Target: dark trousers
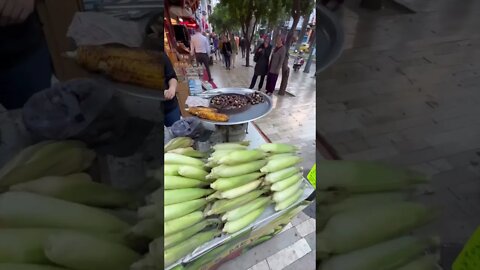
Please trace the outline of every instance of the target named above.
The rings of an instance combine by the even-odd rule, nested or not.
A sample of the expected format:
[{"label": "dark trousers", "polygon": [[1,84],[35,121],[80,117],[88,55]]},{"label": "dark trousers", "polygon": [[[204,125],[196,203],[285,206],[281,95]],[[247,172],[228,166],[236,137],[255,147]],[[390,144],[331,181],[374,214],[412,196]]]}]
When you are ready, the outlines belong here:
[{"label": "dark trousers", "polygon": [[273,93],[275,90],[276,83],[279,75],[280,74],[268,73],[267,77],[266,92],[269,93]]},{"label": "dark trousers", "polygon": [[231,56],[228,54],[223,54],[224,56],[226,68],[230,68],[231,64]]},{"label": "dark trousers", "polygon": [[212,80],[212,78],[209,66],[209,58],[207,53],[196,53],[196,58],[197,62],[199,65],[202,64],[205,66],[208,76],[209,80]]},{"label": "dark trousers", "polygon": [[241,49],[242,54],[242,58],[245,58],[246,53],[246,49],[247,48],[243,47]]},{"label": "dark trousers", "polygon": [[51,86],[52,70],[50,54],[47,45],[45,44],[29,56],[9,69],[0,71],[0,102],[5,108],[9,110],[21,108],[28,100],[32,95]]},{"label": "dark trousers", "polygon": [[258,88],[260,91],[262,87],[264,82],[265,76],[266,75],[255,75],[252,77],[251,86],[250,84],[250,89],[253,89],[255,87],[256,83],[258,77],[260,76],[259,88]]},{"label": "dark trousers", "polygon": [[165,113],[164,121],[164,125],[167,127],[169,127],[173,125],[176,122],[181,119],[181,112],[179,107],[177,106],[176,105],[175,109]]}]

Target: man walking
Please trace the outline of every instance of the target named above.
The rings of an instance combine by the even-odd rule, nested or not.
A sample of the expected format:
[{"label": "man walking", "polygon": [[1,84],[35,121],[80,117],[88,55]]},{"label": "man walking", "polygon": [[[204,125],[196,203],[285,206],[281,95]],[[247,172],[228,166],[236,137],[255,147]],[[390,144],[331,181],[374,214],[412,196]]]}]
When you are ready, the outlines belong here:
[{"label": "man walking", "polygon": [[240,46],[242,54],[242,58],[245,58],[246,52],[246,48],[247,44],[245,43],[247,43],[245,38],[243,36],[240,41]]},{"label": "man walking", "polygon": [[210,82],[213,81],[210,71],[209,65],[210,45],[207,37],[201,34],[201,30],[198,26],[195,31],[196,33],[191,37],[190,48],[190,52],[192,56],[195,55],[197,63],[200,65],[202,64],[205,66],[208,76]]}]

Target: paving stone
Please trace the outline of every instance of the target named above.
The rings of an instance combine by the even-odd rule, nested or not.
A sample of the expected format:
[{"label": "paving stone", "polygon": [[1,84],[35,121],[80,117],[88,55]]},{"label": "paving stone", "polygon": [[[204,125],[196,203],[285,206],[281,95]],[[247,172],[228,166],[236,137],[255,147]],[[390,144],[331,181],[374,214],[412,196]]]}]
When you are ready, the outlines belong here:
[{"label": "paving stone", "polygon": [[312,250],[305,239],[301,239],[292,245],[287,248],[282,250],[271,256],[267,258],[267,262],[271,269],[276,269],[280,270],[283,269],[294,262],[301,258],[307,254]]},{"label": "paving stone", "polygon": [[270,270],[270,268],[266,260],[264,260],[255,265],[248,269],[251,270]]},{"label": "paving stone", "polygon": [[310,218],[305,221],[295,226],[298,232],[301,237],[305,237],[316,230],[316,225],[315,220],[314,218]]},{"label": "paving stone", "polygon": [[286,270],[297,270],[301,269],[302,270],[315,270],[316,268],[316,255],[315,251],[311,251],[313,252],[310,252],[306,255],[291,264],[284,268]]}]

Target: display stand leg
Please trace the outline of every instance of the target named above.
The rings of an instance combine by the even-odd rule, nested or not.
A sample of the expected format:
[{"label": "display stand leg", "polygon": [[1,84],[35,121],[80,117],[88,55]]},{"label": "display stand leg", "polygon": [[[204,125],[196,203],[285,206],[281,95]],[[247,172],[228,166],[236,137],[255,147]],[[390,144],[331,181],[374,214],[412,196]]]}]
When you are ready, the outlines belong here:
[{"label": "display stand leg", "polygon": [[226,142],[228,143],[230,141],[229,136],[229,128],[227,125],[226,130]]}]

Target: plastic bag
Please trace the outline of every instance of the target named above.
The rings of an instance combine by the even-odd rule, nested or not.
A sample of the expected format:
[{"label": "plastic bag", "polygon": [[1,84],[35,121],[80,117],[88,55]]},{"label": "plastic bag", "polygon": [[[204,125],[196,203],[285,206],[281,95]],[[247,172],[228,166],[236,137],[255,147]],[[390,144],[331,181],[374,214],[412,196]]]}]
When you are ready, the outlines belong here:
[{"label": "plastic bag", "polygon": [[[112,99],[114,90],[96,81],[89,79],[79,79],[70,81],[63,83],[59,83],[48,89],[42,91],[35,94],[28,100],[23,109],[23,119],[26,127],[33,133],[44,138],[60,140],[87,134],[93,135],[99,132],[88,129],[92,125],[96,130],[100,126],[102,131],[108,129],[104,123],[99,124],[95,122],[105,111],[109,111],[108,115],[116,114],[112,108]],[[108,117],[110,123],[111,117]]]},{"label": "plastic bag", "polygon": [[188,117],[174,123],[171,127],[170,129],[172,133],[175,137],[189,137],[194,139],[200,137],[204,132],[204,128],[201,121],[198,118],[194,117]]}]

